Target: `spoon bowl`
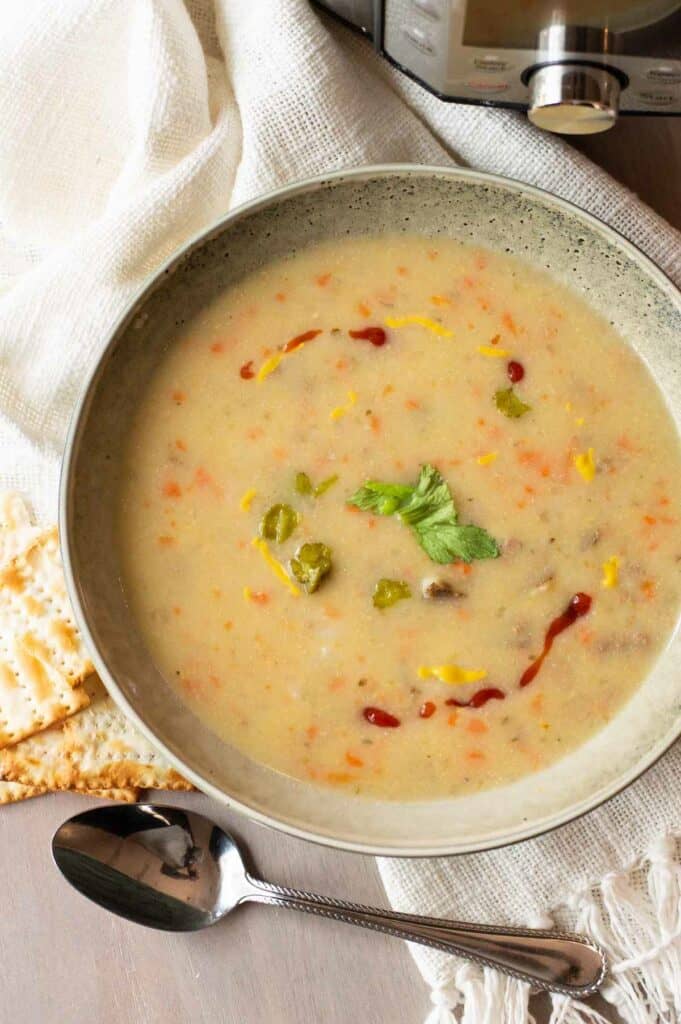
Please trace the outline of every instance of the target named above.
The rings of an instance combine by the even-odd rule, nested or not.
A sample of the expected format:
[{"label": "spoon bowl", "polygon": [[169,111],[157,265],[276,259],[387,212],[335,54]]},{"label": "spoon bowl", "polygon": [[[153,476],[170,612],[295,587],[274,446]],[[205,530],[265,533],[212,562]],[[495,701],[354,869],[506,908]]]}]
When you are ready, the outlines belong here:
[{"label": "spoon bowl", "polygon": [[606,963],[602,951],[586,937],[548,931],[472,924],[406,914],[357,905],[267,883],[249,874],[235,839],[206,817],[179,807],[142,804],[97,807],[76,815],[60,826],[52,840],[53,857],[62,874],[79,892],[106,909],[136,923],[166,931],[191,932],[213,925],[242,903],[251,901],[273,904],[352,923],[444,951],[502,971],[541,988],[579,997],[595,993],[605,977]]}]

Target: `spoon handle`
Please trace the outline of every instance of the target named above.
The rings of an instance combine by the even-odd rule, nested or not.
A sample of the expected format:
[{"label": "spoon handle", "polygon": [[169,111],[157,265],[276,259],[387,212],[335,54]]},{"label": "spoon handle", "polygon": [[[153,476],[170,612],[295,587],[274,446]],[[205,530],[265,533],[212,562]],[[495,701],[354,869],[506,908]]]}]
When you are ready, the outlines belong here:
[{"label": "spoon handle", "polygon": [[278,886],[249,876],[249,889],[241,901],[253,901],[286,907],[357,925],[437,949],[501,971],[539,988],[579,997],[592,995],[603,982],[607,968],[603,952],[586,937],[553,931],[481,925],[399,913],[323,897],[317,894]]}]

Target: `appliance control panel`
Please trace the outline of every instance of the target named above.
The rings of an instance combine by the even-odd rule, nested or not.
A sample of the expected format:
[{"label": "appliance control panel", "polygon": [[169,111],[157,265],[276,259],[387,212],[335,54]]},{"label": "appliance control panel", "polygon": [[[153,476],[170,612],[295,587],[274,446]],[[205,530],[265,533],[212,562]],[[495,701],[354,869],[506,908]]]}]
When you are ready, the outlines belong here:
[{"label": "appliance control panel", "polygon": [[[625,53],[586,52],[572,49],[544,54],[535,47],[508,46],[504,35],[506,18],[500,18],[499,38],[481,46],[489,32],[470,24],[470,10],[476,6],[463,0],[384,0],[381,49],[393,62],[442,98],[521,107],[527,107],[529,96],[528,84],[532,69],[547,63],[588,63],[608,68],[619,77],[622,87],[620,106],[621,111],[648,113],[681,113],[681,46],[677,46],[677,55],[647,56]],[[681,8],[676,26],[681,30]]]}]

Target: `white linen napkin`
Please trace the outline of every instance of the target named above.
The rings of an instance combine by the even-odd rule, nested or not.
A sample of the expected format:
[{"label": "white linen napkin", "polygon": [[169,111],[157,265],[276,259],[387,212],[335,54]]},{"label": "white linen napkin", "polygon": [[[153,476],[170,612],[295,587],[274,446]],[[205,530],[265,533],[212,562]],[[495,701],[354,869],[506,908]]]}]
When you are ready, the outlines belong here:
[{"label": "white linen napkin", "polygon": [[[54,520],[60,455],[74,399],[113,322],[148,275],[187,238],[237,204],[284,182],[331,169],[378,162],[464,163],[542,186],[599,215],[640,246],[672,277],[681,278],[680,236],[626,190],[555,137],[536,132],[522,115],[440,102],[377,59],[365,42],[312,10],[304,0],[155,0],[26,0],[0,9],[0,487],[23,491],[43,519]],[[400,909],[438,915],[544,924],[549,911],[557,922],[587,927],[610,951],[616,967],[606,993],[629,1024],[681,1020],[681,867],[675,840],[681,821],[681,751],[678,747],[633,787],[601,809],[551,835],[504,850],[463,858],[413,862],[383,860],[378,864],[392,904]],[[527,987],[434,952],[414,949],[415,960],[435,992],[431,1024],[451,1022],[453,1008],[460,1003],[466,1024],[528,1024]],[[588,1009],[561,998],[554,1000],[554,1024],[595,1020]]]}]

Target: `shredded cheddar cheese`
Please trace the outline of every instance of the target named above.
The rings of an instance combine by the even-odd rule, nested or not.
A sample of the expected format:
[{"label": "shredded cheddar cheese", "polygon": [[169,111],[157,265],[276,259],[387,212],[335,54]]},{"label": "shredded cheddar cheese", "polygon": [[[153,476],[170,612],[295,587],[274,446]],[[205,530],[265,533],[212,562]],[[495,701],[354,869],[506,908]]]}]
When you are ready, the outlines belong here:
[{"label": "shredded cheddar cheese", "polygon": [[589,448],[586,453],[581,453],[576,455],[573,460],[575,467],[586,482],[591,482],[595,476],[596,466],[594,452],[594,448]]},{"label": "shredded cheddar cheese", "polygon": [[612,588],[618,586],[618,572],[620,561],[617,556],[613,556],[602,564],[603,577],[602,582],[602,586],[606,588]]},{"label": "shredded cheddar cheese", "polygon": [[498,452],[489,452],[489,453],[478,456],[476,460],[479,465],[485,466],[490,464],[494,462],[498,456]]},{"label": "shredded cheddar cheese", "polygon": [[580,427],[584,425],[585,421],[585,417],[579,417],[575,419],[575,424]]},{"label": "shredded cheddar cheese", "polygon": [[257,382],[261,382],[278,367],[283,357],[283,353],[276,353],[268,359],[266,361],[260,368],[256,376]]},{"label": "shredded cheddar cheese", "polygon": [[453,664],[433,666],[419,666],[418,671],[418,675],[420,679],[436,678],[443,682],[450,684],[462,684],[474,682],[484,679],[487,675],[486,670],[473,670],[465,669]]},{"label": "shredded cheddar cheese", "polygon": [[243,596],[244,600],[249,601],[252,599],[253,593],[252,589],[248,586],[244,586],[243,591]]},{"label": "shredded cheddar cheese", "polygon": [[409,315],[401,317],[388,317],[385,321],[386,326],[393,328],[398,328],[413,324],[423,327],[438,336],[443,337],[453,337],[452,331],[428,317],[419,315]]},{"label": "shredded cheddar cheese", "polygon": [[333,421],[339,420],[349,411],[351,407],[355,405],[357,401],[357,393],[353,391],[347,391],[348,403],[346,406],[339,406],[333,409],[329,415],[329,418]]},{"label": "shredded cheddar cheese", "polygon": [[240,500],[239,504],[241,511],[249,511],[253,498],[256,496],[257,492],[254,488],[249,488],[243,495]]},{"label": "shredded cheddar cheese", "polygon": [[300,595],[300,590],[290,579],[284,567],[271,553],[268,545],[266,541],[257,537],[252,540],[253,547],[260,551],[263,559],[274,574],[288,589],[292,595],[296,597]]},{"label": "shredded cheddar cheese", "polygon": [[438,306],[451,306],[452,302],[448,297],[437,294],[435,294],[430,297],[430,301],[434,304]]},{"label": "shredded cheddar cheese", "polygon": [[511,355],[510,351],[496,346],[488,346],[482,345],[478,347],[478,352],[484,356],[494,358],[506,358]]}]

